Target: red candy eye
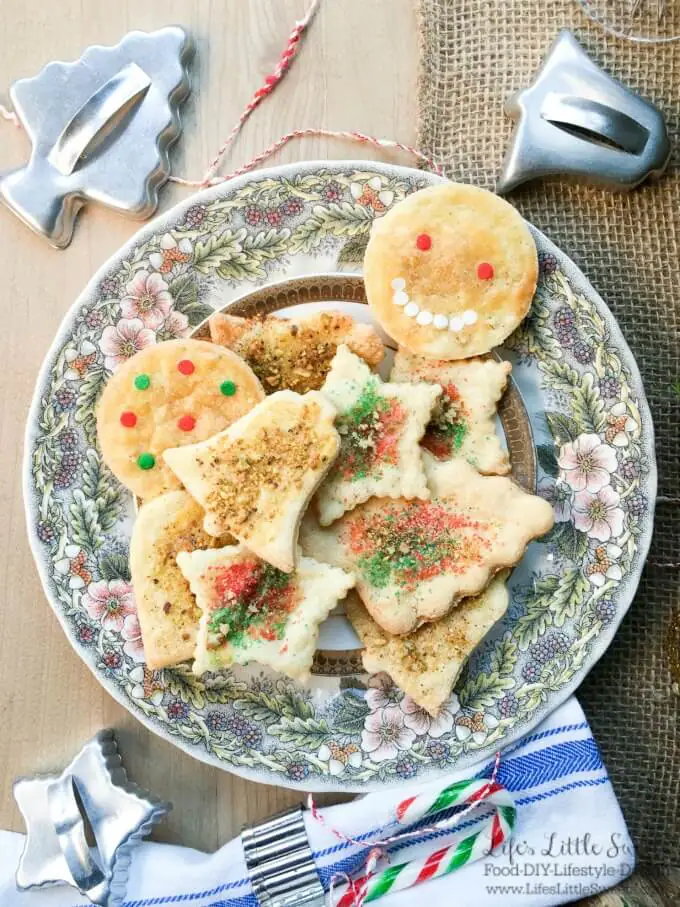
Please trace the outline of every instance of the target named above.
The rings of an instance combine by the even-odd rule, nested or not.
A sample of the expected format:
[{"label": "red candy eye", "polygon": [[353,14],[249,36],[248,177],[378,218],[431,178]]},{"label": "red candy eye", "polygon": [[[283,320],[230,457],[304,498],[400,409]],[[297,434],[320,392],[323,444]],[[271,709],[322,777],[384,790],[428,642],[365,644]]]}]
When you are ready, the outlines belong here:
[{"label": "red candy eye", "polygon": [[424,233],[419,235],[416,240],[416,245],[419,250],[423,251],[427,251],[431,248],[432,244],[432,237],[428,234]]},{"label": "red candy eye", "polygon": [[478,265],[477,270],[477,275],[479,279],[484,280],[488,280],[494,277],[494,268],[489,262],[483,262]]},{"label": "red candy eye", "polygon": [[179,429],[185,432],[192,431],[195,426],[196,420],[192,415],[183,415],[178,421],[178,425]]},{"label": "red candy eye", "polygon": [[195,367],[194,363],[190,360],[182,360],[178,363],[177,367],[180,372],[185,375],[190,375],[195,371]]},{"label": "red candy eye", "polygon": [[127,428],[131,428],[135,426],[137,421],[137,417],[134,412],[128,411],[124,411],[120,416],[120,422],[122,426]]}]

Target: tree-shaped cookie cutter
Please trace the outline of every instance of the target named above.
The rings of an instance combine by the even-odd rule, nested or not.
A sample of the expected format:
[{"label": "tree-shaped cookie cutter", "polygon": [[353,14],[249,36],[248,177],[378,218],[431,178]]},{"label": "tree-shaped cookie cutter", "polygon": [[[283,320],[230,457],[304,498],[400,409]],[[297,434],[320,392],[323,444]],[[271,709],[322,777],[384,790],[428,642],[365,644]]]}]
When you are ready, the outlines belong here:
[{"label": "tree-shaped cookie cutter", "polygon": [[10,94],[14,108],[33,146],[28,165],[0,176],[0,197],[29,227],[59,249],[70,243],[78,210],[90,199],[132,217],[144,220],[153,214],[157,206],[159,189],[169,176],[168,149],[181,133],[179,107],[190,91],[187,67],[193,51],[191,42],[184,30],[173,25],[152,33],[131,32],[115,47],[92,46],[74,63],[52,62],[35,77],[14,82]]}]

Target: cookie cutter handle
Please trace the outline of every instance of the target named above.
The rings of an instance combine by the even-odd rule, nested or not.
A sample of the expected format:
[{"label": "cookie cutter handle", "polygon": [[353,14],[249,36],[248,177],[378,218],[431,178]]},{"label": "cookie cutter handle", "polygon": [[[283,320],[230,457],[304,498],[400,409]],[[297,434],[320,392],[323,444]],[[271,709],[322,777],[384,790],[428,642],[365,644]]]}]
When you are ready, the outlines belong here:
[{"label": "cookie cutter handle", "polygon": [[321,884],[306,833],[302,807],[298,807],[274,816],[256,826],[247,827],[241,834],[245,863],[253,891],[260,907],[323,907],[326,903],[324,890]]},{"label": "cookie cutter handle", "polygon": [[87,841],[85,822],[76,794],[77,784],[73,775],[66,775],[49,786],[47,796],[50,814],[61,850],[76,888],[94,904],[105,905],[108,899],[109,888],[107,877],[98,864]]},{"label": "cookie cutter handle", "polygon": [[115,133],[127,116],[135,110],[150,88],[152,79],[133,61],[120,70],[89,97],[66,125],[50,150],[46,160],[64,176],[70,176],[82,160],[93,152],[95,148]]}]

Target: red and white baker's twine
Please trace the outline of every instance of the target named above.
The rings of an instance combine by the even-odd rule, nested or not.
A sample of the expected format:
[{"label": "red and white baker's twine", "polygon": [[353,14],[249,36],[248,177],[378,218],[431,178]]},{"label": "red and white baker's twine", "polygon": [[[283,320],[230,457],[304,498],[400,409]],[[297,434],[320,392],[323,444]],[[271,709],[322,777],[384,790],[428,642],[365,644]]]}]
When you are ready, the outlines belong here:
[{"label": "red and white baker's twine", "polygon": [[[402,825],[411,824],[426,816],[435,814],[453,805],[468,804],[453,816],[414,830],[395,833],[379,840],[355,839],[328,825],[318,810],[311,794],[308,799],[308,806],[314,819],[338,839],[356,846],[371,848],[365,862],[363,875],[354,881],[344,872],[331,877],[329,892],[330,904],[336,907],[359,907],[392,891],[405,889],[439,875],[444,875],[489,852],[509,836],[515,821],[515,809],[510,795],[496,781],[500,763],[500,753],[497,753],[491,778],[487,781],[473,780],[452,785],[430,796],[411,797],[398,804],[395,814],[396,821]],[[455,828],[470,812],[485,801],[496,806],[496,813],[491,817],[485,828],[455,845],[438,850],[424,859],[411,861],[376,873],[378,862],[386,856],[386,848],[393,844],[432,833]],[[341,882],[345,887],[336,905],[336,888]]]},{"label": "red and white baker's twine", "polygon": [[[225,176],[218,176],[217,172],[225,156],[248,119],[257,108],[274,90],[290,69],[299,52],[303,37],[314,17],[320,4],[320,0],[313,0],[303,18],[297,21],[273,71],[268,75],[244,108],[239,118],[210,163],[202,179],[194,180],[173,176],[169,177],[170,181],[180,185],[199,189],[222,183],[253,170],[293,140],[308,137],[321,137],[353,141],[382,149],[397,149],[409,154],[438,174],[442,173],[441,167],[426,155],[414,147],[392,140],[374,137],[356,131],[334,130],[319,128],[307,128],[291,131],[274,142],[247,163]],[[21,124],[17,115],[0,104],[0,116],[21,129]]]},{"label": "red and white baker's twine", "polygon": [[13,123],[16,128],[21,128],[21,124],[17,115],[15,112],[11,111],[7,108],[4,105],[0,104],[0,117],[8,121]]}]

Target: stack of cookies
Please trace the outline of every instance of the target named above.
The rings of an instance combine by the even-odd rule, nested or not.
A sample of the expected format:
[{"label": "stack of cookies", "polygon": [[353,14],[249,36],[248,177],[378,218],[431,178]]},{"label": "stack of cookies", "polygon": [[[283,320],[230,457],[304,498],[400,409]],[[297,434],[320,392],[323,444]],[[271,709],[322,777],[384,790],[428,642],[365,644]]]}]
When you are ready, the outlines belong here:
[{"label": "stack of cookies", "polygon": [[530,542],[550,529],[554,518],[550,504],[521,490],[507,475],[511,464],[495,432],[495,411],[509,377],[510,365],[485,355],[517,326],[529,309],[537,278],[536,250],[529,230],[513,208],[488,192],[447,183],[412,195],[375,223],[365,259],[366,294],[375,319],[400,344],[388,382],[376,373],[384,348],[375,330],[334,312],[297,319],[212,317],[212,343],[194,340],[172,341],[136,353],[108,382],[98,408],[98,428],[103,457],[116,476],[142,500],[131,543],[131,569],[148,667],[165,668],[193,658],[196,674],[254,661],[301,680],[309,675],[321,621],[346,597],[346,613],[364,644],[364,664],[368,671],[385,671],[418,703],[434,716],[447,699],[467,656],[508,607],[505,579]]}]

